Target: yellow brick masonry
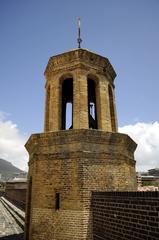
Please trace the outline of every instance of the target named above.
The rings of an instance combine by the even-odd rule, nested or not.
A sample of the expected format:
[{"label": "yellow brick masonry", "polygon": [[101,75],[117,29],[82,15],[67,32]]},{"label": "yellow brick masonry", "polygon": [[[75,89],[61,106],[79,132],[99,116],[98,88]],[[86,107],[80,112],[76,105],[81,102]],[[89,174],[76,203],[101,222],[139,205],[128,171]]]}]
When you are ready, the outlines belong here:
[{"label": "yellow brick masonry", "polygon": [[[26,217],[26,221],[25,240],[92,240],[92,218],[91,203],[92,191],[136,191],[136,179],[134,153],[136,148],[136,144],[131,138],[124,134],[117,133],[117,120],[114,91],[114,79],[116,74],[108,59],[91,52],[85,49],[77,49],[52,57],[51,56],[45,72],[46,82],[45,118],[44,133],[31,135],[25,146],[29,154],[29,162],[28,185]],[[62,82],[69,78],[73,78],[73,130],[61,130],[62,106]],[[87,79],[89,78],[95,81],[98,129],[89,129],[88,112],[88,88]],[[60,197],[60,205],[58,210],[56,207],[57,193]]]},{"label": "yellow brick masonry", "polygon": [[[61,130],[61,87],[63,80],[69,77],[73,77],[73,129],[88,129],[88,101],[87,80],[89,76],[95,81],[96,85],[97,116],[99,124],[98,128],[107,131],[112,131],[111,118],[110,112],[111,110],[109,103],[108,84],[112,86],[112,90],[114,93],[114,79],[116,74],[108,59],[100,56],[89,51],[84,49],[78,49],[50,58],[48,65],[45,72],[46,82],[46,96],[45,119],[45,124],[44,131],[56,131]],[[47,98],[47,87],[50,86],[50,93],[49,104]],[[116,130],[117,132],[117,121],[116,110],[114,118],[115,120]],[[114,110],[115,108],[115,100],[113,100]],[[49,110],[47,105],[50,105]]]},{"label": "yellow brick masonry", "polygon": [[[30,155],[29,168],[29,177],[32,177],[32,181],[31,220],[29,230],[30,236],[29,240],[36,239],[45,240],[47,235],[51,239],[67,240],[74,239],[82,240],[87,239],[92,239],[92,235],[91,199],[91,191],[113,191],[117,190],[126,191],[132,191],[136,190],[135,162],[133,158],[133,153],[137,145],[126,135],[117,133],[108,133],[98,130],[80,130],[69,130],[32,135],[27,144],[26,147]],[[61,199],[61,205],[59,210],[55,210],[55,196],[56,192],[60,193]]]}]

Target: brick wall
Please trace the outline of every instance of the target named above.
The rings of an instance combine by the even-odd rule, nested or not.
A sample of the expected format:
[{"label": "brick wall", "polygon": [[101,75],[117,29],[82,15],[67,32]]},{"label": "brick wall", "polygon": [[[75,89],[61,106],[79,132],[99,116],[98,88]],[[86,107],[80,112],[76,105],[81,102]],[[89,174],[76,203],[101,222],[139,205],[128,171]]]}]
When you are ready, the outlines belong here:
[{"label": "brick wall", "polygon": [[22,209],[23,210],[25,210],[26,200],[26,189],[14,189],[12,190],[8,190],[6,194],[5,195],[6,198],[18,207]]},{"label": "brick wall", "polygon": [[8,182],[6,183],[5,196],[6,198],[18,207],[19,207],[24,210],[25,210],[26,200],[26,194],[27,184],[26,180],[25,182],[18,182],[14,181],[16,182]]},{"label": "brick wall", "polygon": [[[61,103],[62,97],[62,82],[68,78],[72,78],[73,80],[73,129],[89,129],[88,108],[88,89],[87,79],[89,78],[93,80],[96,86],[96,102],[97,110],[98,128],[109,132],[113,131],[117,132],[117,117],[115,105],[114,86],[114,78],[117,76],[113,68],[108,59],[103,57],[84,49],[77,49],[58,55],[54,56],[50,58],[45,72],[46,82],[46,90],[45,113],[45,132],[50,131],[57,131],[61,130],[61,117],[62,109]],[[114,124],[114,126],[112,130],[112,119]],[[109,89],[111,89],[111,95]]]},{"label": "brick wall", "polygon": [[93,232],[94,240],[125,240],[129,239],[136,240],[155,240],[159,239],[159,192],[93,192],[92,195],[93,224]]},{"label": "brick wall", "polygon": [[[27,144],[26,147],[30,155],[29,164],[29,172],[28,177],[33,180],[28,192],[28,199],[26,216],[26,235],[30,235],[29,240],[36,240],[55,239],[58,240],[92,240],[92,213],[90,207],[92,191],[136,191],[136,185],[135,162],[133,156],[136,145],[129,137],[123,134],[113,133],[107,133],[103,131],[88,129],[75,130],[74,129],[63,131],[32,135]],[[56,209],[56,194],[60,195],[60,207]]]}]

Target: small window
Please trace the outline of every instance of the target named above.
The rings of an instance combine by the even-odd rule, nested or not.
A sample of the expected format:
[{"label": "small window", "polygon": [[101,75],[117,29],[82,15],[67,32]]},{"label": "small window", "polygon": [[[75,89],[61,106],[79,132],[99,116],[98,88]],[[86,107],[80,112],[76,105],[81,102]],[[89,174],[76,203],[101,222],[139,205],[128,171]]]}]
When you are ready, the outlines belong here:
[{"label": "small window", "polygon": [[58,210],[60,209],[60,195],[61,194],[57,193],[55,195],[55,209]]}]

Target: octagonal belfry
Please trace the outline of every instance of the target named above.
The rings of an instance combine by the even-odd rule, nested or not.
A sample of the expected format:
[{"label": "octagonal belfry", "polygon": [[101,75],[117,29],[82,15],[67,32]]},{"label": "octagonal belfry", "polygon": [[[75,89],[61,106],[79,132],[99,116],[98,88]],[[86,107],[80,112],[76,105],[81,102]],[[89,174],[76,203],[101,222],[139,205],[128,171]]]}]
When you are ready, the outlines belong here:
[{"label": "octagonal belfry", "polygon": [[75,50],[64,53],[50,58],[45,72],[46,82],[46,95],[45,118],[45,131],[57,131],[67,129],[66,123],[67,111],[68,107],[72,114],[70,121],[71,121],[69,128],[76,129],[87,129],[92,128],[116,132],[117,130],[117,121],[114,94],[114,79],[116,74],[108,59],[84,49],[75,49]]},{"label": "octagonal belfry", "polygon": [[51,57],[45,71],[46,85],[45,122],[44,133],[37,134],[33,134],[25,145],[30,157],[29,162],[28,185],[25,239],[30,240],[93,240],[92,225],[91,198],[92,191],[136,191],[136,179],[134,153],[137,144],[128,136],[117,132],[117,120],[114,93],[114,79],[116,74],[108,59],[84,49],[76,49],[53,57]]}]

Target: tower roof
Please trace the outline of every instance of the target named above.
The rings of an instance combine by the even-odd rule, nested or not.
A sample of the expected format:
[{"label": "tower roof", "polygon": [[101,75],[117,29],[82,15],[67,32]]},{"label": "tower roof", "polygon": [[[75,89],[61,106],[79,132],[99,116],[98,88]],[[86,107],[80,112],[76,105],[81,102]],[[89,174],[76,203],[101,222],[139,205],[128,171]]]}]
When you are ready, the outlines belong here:
[{"label": "tower roof", "polygon": [[110,75],[112,80],[116,77],[116,73],[108,59],[108,58],[101,56],[87,49],[78,48],[63,53],[61,54],[50,57],[50,58],[45,71],[45,75],[49,75],[53,72],[56,72],[65,68],[70,69],[77,67],[84,67],[91,66],[99,72],[103,74],[108,74]]}]

